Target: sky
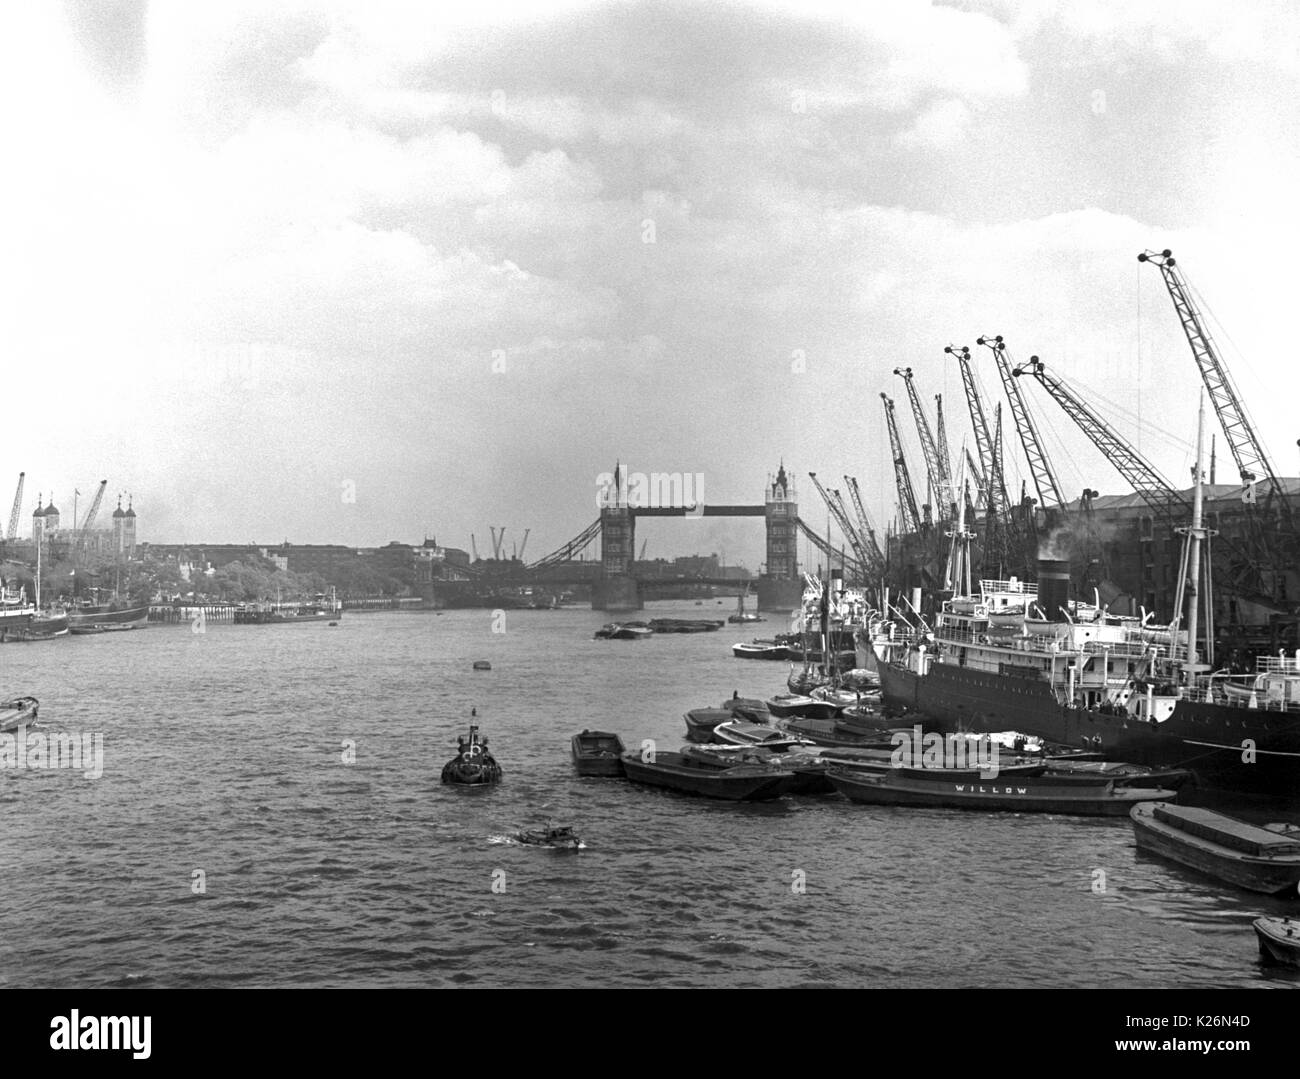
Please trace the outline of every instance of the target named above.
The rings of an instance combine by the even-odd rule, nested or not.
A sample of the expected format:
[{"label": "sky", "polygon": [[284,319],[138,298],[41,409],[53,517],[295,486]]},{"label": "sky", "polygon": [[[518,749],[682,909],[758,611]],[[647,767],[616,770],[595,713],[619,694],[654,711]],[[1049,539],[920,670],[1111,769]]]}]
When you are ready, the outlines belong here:
[{"label": "sky", "polygon": [[[530,531],[525,561],[558,547],[596,518],[601,476],[614,468],[702,476],[706,502],[754,504],[782,460],[796,480],[803,517],[826,520],[808,471],[836,487],[855,474],[877,529],[897,516],[881,392],[895,399],[915,483],[925,477],[899,367],[910,367],[927,410],[942,393],[953,456],[973,440],[951,344],[971,346],[988,409],[1002,395],[982,334],[1003,334],[1015,361],[1038,355],[1180,487],[1192,464],[1199,377],[1158,270],[1136,262],[1140,250],[1171,248],[1211,319],[1211,329],[1279,474],[1300,473],[1290,325],[1300,182],[1300,16],[1288,2],[1061,0],[648,2],[290,3],[65,2],[11,11],[0,76],[8,120],[0,199],[7,237],[0,512],[6,518],[19,470],[26,472],[22,533],[41,493],[70,515],[75,489],[133,496],[141,541],[378,544],[399,540],[490,550],[489,526],[505,527],[508,548]],[[758,520],[642,521],[646,558],[716,552],[757,572],[765,554]],[[1038,385],[1026,388],[1064,492],[1126,493],[1122,479]],[[1010,481],[1030,478],[1007,427]],[[1219,434],[1219,480],[1233,472]]]}]

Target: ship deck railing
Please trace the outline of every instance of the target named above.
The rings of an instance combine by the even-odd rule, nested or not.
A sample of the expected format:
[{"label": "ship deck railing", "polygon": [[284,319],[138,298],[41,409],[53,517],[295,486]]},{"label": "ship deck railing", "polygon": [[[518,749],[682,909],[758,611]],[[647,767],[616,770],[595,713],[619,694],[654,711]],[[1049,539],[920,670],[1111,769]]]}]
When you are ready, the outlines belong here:
[{"label": "ship deck railing", "polygon": [[1262,691],[1256,694],[1256,703],[1252,708],[1248,698],[1229,695],[1212,683],[1208,686],[1177,687],[1176,695],[1178,699],[1192,702],[1234,707],[1243,709],[1300,714],[1300,702],[1277,698],[1270,698]]},{"label": "ship deck railing", "polygon": [[1258,656],[1256,660],[1256,673],[1261,674],[1271,673],[1294,674],[1300,674],[1300,657],[1282,654],[1275,656]]},{"label": "ship deck railing", "polygon": [[1012,594],[1030,599],[1037,599],[1037,584],[1033,582],[1002,580],[980,579],[980,587],[982,594],[997,593]]},{"label": "ship deck railing", "polygon": [[1157,654],[1165,650],[1152,642],[1141,643],[1133,641],[1117,642],[1085,641],[1080,650],[1086,655],[1099,655],[1107,652],[1110,656],[1137,658],[1150,655],[1154,648]]}]

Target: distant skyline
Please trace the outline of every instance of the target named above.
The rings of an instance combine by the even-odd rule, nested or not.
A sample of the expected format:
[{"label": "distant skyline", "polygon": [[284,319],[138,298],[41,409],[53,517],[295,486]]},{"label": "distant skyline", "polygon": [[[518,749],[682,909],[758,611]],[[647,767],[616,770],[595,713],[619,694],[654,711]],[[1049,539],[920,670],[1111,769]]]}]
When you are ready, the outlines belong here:
[{"label": "distant skyline", "polygon": [[[0,181],[10,247],[0,517],[6,524],[19,471],[26,471],[22,535],[41,491],[71,520],[74,487],[82,510],[107,476],[101,527],[121,492],[134,494],[142,542],[439,543],[490,550],[489,526],[507,527],[507,548],[529,529],[528,559],[555,549],[596,518],[599,478],[615,466],[703,476],[709,502],[754,503],[783,459],[809,521],[826,520],[808,471],[835,487],[856,474],[876,526],[885,529],[897,501],[879,393],[895,398],[915,484],[925,479],[899,367],[911,367],[928,410],[941,392],[954,461],[970,431],[959,373],[944,345],[970,345],[990,409],[1001,389],[978,335],[1003,334],[1019,362],[1037,353],[1182,488],[1190,472],[1199,377],[1157,269],[1137,264],[1138,251],[1171,247],[1215,321],[1210,324],[1279,474],[1300,474],[1289,319],[1300,184],[1300,15],[1290,4],[1093,0],[844,1],[409,4],[305,2],[182,5],[67,2],[14,9],[4,70],[10,166]],[[764,557],[761,521],[640,521],[648,558],[715,552],[756,571]],[[1129,490],[1038,386],[1026,389],[1067,497]],[[1029,479],[1006,415],[1009,485]],[[1234,471],[1219,433],[1219,482]]]}]

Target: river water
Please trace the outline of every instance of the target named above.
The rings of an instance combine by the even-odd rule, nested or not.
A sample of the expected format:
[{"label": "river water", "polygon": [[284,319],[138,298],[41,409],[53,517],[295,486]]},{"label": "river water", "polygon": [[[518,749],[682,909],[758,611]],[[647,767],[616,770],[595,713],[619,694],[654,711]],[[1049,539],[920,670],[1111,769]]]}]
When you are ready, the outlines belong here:
[{"label": "river water", "polygon": [[[454,986],[1223,987],[1299,985],[1300,975],[1261,965],[1250,920],[1300,905],[1232,889],[1137,852],[1128,820],[856,807],[836,794],[740,806],[574,775],[568,738],[583,727],[617,730],[631,748],[647,737],[672,750],[684,740],[684,710],[784,690],[785,665],[733,659],[729,646],[775,624],[635,641],[592,640],[606,614],[569,610],[346,614],[339,625],[177,627],[0,647],[0,697],[35,694],[49,729],[103,734],[103,775],[95,780],[73,771],[0,768],[0,987],[439,987]],[[497,788],[467,791],[439,783],[473,706],[506,775]],[[570,855],[510,843],[508,832],[550,818],[574,825],[588,848]],[[642,616],[724,617],[731,602],[657,603]]]}]

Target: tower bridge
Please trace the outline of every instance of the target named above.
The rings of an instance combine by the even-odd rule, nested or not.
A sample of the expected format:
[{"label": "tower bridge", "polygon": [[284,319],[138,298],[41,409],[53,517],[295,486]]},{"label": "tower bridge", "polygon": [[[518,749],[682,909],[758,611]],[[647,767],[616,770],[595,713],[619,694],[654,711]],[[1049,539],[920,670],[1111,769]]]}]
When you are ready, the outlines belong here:
[{"label": "tower bridge", "polygon": [[[797,543],[802,523],[798,517],[796,492],[782,464],[774,476],[769,476],[763,502],[754,505],[708,504],[640,506],[627,495],[620,466],[615,469],[613,484],[606,488],[598,519],[564,545],[523,569],[530,580],[557,581],[572,574],[572,562],[595,541],[600,541],[600,557],[594,576],[592,609],[616,611],[641,610],[645,593],[670,583],[711,583],[705,579],[685,578],[680,579],[638,578],[634,572],[636,520],[640,518],[758,517],[764,519],[766,542],[766,569],[755,581],[759,610],[788,610],[800,604],[804,584],[797,560]],[[712,583],[737,584],[737,580],[717,580]]]},{"label": "tower bridge", "polygon": [[800,604],[803,585],[797,562],[797,540],[798,534],[796,493],[782,465],[766,487],[764,503],[755,505],[695,505],[642,507],[631,504],[622,484],[621,465],[616,468],[610,494],[600,511],[601,573],[593,595],[593,609],[616,611],[642,608],[644,583],[633,575],[636,521],[638,517],[762,517],[766,525],[766,571],[757,579],[757,597],[759,610],[788,610]]}]

